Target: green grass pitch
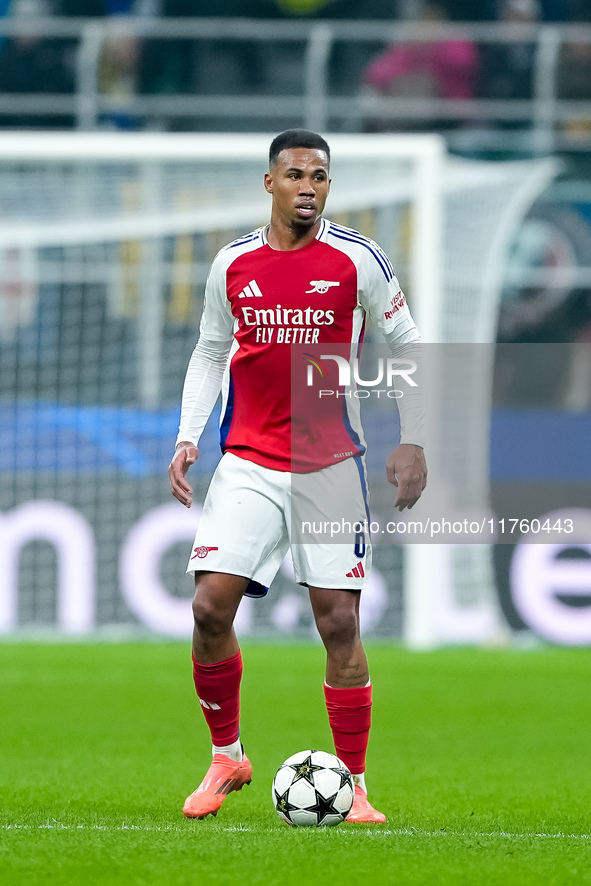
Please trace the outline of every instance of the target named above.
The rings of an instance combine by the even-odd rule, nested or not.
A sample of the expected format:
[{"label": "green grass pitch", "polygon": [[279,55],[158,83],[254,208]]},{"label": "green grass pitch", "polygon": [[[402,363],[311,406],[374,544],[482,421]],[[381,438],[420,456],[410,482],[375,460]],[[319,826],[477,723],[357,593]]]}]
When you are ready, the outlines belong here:
[{"label": "green grass pitch", "polygon": [[245,645],[242,734],[255,771],[252,784],[227,799],[217,818],[199,822],[185,820],[180,812],[184,798],[199,782],[209,761],[209,742],[192,684],[188,649],[181,644],[134,643],[130,644],[0,645],[0,883],[4,886],[76,884],[205,886],[223,884],[365,884],[432,884],[504,886],[591,883],[591,650],[543,649],[528,652],[452,650],[417,655],[386,645],[368,646],[374,688],[374,723],[368,761],[368,780],[372,802],[389,815],[387,826],[346,826],[315,830],[289,828],[278,819],[269,799],[273,772],[289,754],[310,747],[333,750],[322,696],[323,651],[315,645]]}]

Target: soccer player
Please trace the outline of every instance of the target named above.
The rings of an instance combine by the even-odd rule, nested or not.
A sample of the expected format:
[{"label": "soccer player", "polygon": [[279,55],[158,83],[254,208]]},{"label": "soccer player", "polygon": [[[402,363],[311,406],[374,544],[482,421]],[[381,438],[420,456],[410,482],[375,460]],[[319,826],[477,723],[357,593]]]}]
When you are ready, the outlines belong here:
[{"label": "soccer player", "polygon": [[[365,506],[362,442],[339,403],[338,423],[325,435],[317,433],[306,464],[292,462],[291,343],[354,346],[361,341],[366,314],[373,317],[391,348],[420,340],[388,258],[374,241],[321,217],[330,188],[330,147],[320,135],[304,130],[287,130],[272,141],[264,185],[272,200],[270,224],[230,243],[214,259],[207,283],[199,339],[191,358],[184,384],[179,434],[169,473],[173,495],[190,508],[193,494],[185,474],[198,457],[198,439],[221,390],[223,395],[221,430],[222,457],[210,484],[187,570],[195,573],[193,656],[194,685],[213,739],[213,761],[201,785],[187,798],[182,812],[188,817],[202,819],[218,811],[227,794],[251,782],[252,768],[240,741],[239,716],[242,661],[233,623],[242,595],[264,596],[290,546],[292,481],[297,471],[328,496],[348,488],[356,513]],[[308,588],[315,621],[327,653],[324,693],[336,751],[354,776],[355,799],[348,821],[385,822],[386,816],[372,807],[366,795],[365,763],[371,720],[372,688],[359,630],[359,600],[371,566],[371,544],[362,542],[291,544],[296,581]],[[395,505],[399,510],[414,506],[426,484],[426,472],[420,424],[400,404],[402,441],[387,460],[387,478],[397,489]]]}]

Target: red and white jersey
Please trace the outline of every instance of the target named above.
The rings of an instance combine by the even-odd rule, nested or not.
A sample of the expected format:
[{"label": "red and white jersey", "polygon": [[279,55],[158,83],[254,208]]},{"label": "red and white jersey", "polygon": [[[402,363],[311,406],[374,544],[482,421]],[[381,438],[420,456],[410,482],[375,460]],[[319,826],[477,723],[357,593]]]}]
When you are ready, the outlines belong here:
[{"label": "red and white jersey", "polygon": [[[207,283],[200,335],[212,341],[234,341],[222,390],[221,449],[275,470],[307,472],[317,470],[365,451],[356,408],[344,399],[324,407],[319,428],[317,410],[298,412],[295,431],[292,391],[292,345],[358,346],[362,341],[366,316],[401,343],[415,341],[419,337],[389,259],[375,242],[355,231],[322,219],[317,237],[305,247],[291,251],[274,250],[268,243],[264,227],[229,244],[215,257]],[[297,432],[297,443],[291,436]]]}]

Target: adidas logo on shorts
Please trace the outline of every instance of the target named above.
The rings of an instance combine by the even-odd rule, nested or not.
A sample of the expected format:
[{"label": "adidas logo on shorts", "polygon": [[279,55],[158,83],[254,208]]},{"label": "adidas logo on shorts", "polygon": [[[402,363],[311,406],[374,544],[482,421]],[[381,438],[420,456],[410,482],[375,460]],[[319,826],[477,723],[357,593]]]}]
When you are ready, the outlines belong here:
[{"label": "adidas logo on shorts", "polygon": [[346,574],[346,577],[351,577],[360,578],[365,576],[365,574],[362,562],[360,561],[352,570],[352,571]]}]

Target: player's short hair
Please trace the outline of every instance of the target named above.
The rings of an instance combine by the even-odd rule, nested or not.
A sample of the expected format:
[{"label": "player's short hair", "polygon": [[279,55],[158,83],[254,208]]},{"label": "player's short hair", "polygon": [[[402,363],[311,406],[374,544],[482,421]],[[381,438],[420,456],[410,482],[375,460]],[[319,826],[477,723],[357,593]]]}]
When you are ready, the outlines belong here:
[{"label": "player's short hair", "polygon": [[328,144],[322,136],[312,131],[301,129],[289,129],[278,134],[273,140],[270,146],[269,155],[269,168],[273,167],[277,163],[280,152],[286,149],[297,148],[306,148],[318,150],[325,152],[330,164],[330,149]]}]

